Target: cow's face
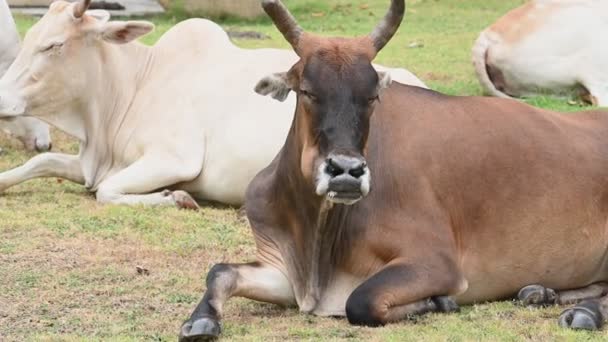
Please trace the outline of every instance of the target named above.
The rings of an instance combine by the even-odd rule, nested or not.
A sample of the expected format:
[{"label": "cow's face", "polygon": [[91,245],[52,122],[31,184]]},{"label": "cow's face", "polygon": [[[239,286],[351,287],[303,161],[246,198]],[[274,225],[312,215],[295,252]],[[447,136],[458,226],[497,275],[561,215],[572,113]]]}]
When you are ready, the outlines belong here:
[{"label": "cow's face", "polygon": [[79,113],[82,109],[83,99],[95,91],[91,85],[102,78],[105,60],[102,45],[108,43],[126,43],[152,30],[154,25],[144,22],[109,22],[109,14],[104,11],[90,11],[85,13],[90,1],[85,0],[75,3],[60,1],[52,3],[48,11],[28,32],[24,40],[22,48],[16,59],[0,81],[0,117],[27,115],[42,116],[60,113]]},{"label": "cow's face", "polygon": [[317,195],[326,197],[331,202],[343,204],[354,204],[370,192],[371,174],[366,162],[365,153],[370,127],[370,120],[375,107],[381,98],[381,90],[391,84],[389,74],[377,72],[372,65],[372,60],[395,32],[403,15],[404,1],[394,1],[391,11],[381,26],[372,35],[354,39],[332,38],[322,38],[301,32],[295,21],[279,1],[264,1],[265,9],[302,59],[288,72],[269,76],[260,81],[255,89],[258,93],[272,96],[280,100],[285,98],[290,91],[296,92],[298,98],[294,129],[302,145],[301,166],[304,177],[312,182]]}]

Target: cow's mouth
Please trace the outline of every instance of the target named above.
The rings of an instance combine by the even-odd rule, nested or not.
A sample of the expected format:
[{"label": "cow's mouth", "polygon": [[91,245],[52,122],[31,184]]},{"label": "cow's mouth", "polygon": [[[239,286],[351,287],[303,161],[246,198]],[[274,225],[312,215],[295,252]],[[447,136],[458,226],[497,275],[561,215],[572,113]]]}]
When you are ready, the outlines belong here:
[{"label": "cow's mouth", "polygon": [[341,192],[329,190],[326,196],[326,199],[331,202],[337,204],[341,204],[350,205],[354,204],[359,201],[363,198],[363,194],[359,191],[339,191]]}]

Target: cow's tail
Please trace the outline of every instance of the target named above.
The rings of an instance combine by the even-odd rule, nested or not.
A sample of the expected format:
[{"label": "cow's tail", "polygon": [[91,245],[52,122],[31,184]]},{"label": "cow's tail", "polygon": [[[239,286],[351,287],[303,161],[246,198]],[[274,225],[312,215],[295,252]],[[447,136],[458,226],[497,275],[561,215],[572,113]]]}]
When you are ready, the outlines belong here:
[{"label": "cow's tail", "polygon": [[512,98],[512,97],[496,88],[496,87],[492,80],[488,71],[487,59],[490,46],[495,42],[490,36],[486,30],[480,34],[473,47],[472,52],[472,60],[477,77],[483,88],[489,95],[504,98]]}]

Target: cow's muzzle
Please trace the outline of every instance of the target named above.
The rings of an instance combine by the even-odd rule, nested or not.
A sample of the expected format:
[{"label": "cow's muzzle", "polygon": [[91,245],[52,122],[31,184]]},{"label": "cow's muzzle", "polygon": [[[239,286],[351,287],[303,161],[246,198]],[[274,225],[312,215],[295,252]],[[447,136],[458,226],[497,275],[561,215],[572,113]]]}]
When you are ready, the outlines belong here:
[{"label": "cow's muzzle", "polygon": [[15,92],[10,90],[0,89],[0,118],[5,117],[13,117],[23,115],[25,112],[26,107],[26,103],[24,99]]},{"label": "cow's muzzle", "polygon": [[354,157],[342,155],[330,155],[324,162],[319,165],[317,178],[316,193],[320,196],[324,196],[333,203],[351,205],[359,201],[369,193],[371,177],[370,172],[365,160],[361,157]]}]

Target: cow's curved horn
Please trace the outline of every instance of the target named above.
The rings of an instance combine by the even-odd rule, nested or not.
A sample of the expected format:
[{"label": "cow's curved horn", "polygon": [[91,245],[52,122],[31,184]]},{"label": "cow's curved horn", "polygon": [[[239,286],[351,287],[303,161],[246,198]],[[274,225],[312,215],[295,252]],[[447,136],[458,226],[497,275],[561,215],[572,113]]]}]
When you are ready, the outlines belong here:
[{"label": "cow's curved horn", "polygon": [[297,51],[300,38],[304,30],[300,27],[295,19],[288,10],[282,3],[280,0],[262,0],[262,6],[265,11],[273,21],[275,25],[283,35],[285,38],[293,47]]},{"label": "cow's curved horn", "polygon": [[391,6],[388,12],[383,19],[374,30],[370,36],[377,51],[378,52],[387,44],[397,31],[404,17],[405,11],[405,0],[392,0]]},{"label": "cow's curved horn", "polygon": [[74,6],[74,10],[73,14],[75,18],[81,18],[89,7],[91,2],[91,0],[81,0]]}]

